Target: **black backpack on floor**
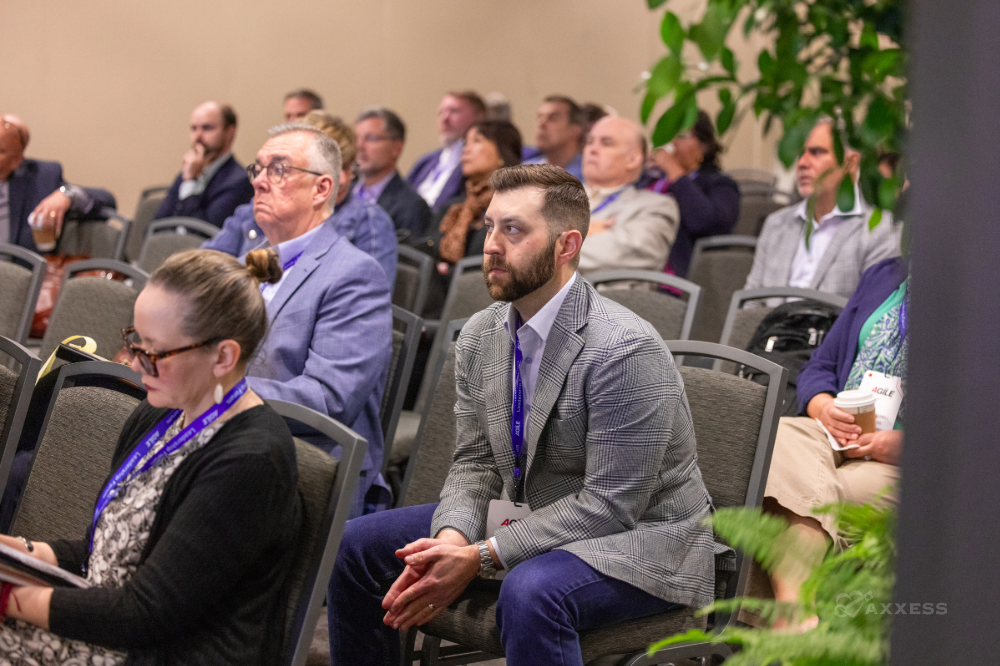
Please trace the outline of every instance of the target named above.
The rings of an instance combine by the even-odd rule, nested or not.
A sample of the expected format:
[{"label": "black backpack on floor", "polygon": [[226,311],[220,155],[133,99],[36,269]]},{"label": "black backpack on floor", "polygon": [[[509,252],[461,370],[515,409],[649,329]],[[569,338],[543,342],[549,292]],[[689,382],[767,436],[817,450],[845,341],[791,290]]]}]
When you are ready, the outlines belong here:
[{"label": "black backpack on floor", "polygon": [[[797,381],[799,373],[814,351],[821,344],[840,312],[839,308],[812,300],[799,300],[778,306],[762,320],[746,349],[749,352],[785,367],[789,373],[782,411],[782,416],[798,416]],[[766,385],[767,373],[759,373],[741,365],[738,376]]]}]

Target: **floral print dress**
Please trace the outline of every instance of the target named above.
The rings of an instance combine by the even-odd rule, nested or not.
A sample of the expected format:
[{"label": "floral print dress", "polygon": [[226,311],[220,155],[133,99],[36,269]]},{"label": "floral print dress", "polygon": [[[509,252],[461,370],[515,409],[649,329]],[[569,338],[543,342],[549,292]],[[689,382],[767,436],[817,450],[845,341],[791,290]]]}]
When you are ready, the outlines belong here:
[{"label": "floral print dress", "polygon": [[[124,491],[111,500],[97,522],[86,578],[94,587],[120,587],[134,575],[146,546],[164,488],[175,470],[188,455],[206,445],[223,423],[217,421],[203,430],[188,444],[161,459],[149,469],[126,479]],[[125,662],[126,653],[74,640],[66,639],[23,621],[7,618],[0,626],[0,666],[47,666],[51,665],[86,666],[115,666]],[[180,417],[135,468],[138,469],[177,435],[183,426]]]}]

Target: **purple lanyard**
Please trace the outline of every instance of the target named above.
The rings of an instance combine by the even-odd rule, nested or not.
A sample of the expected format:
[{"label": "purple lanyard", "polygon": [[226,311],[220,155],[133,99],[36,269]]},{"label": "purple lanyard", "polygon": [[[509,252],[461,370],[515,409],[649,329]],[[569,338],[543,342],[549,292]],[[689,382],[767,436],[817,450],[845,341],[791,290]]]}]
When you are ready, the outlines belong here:
[{"label": "purple lanyard", "polygon": [[520,367],[523,359],[517,332],[521,326],[519,315],[516,321],[515,338],[515,370],[511,432],[512,448],[515,461],[514,472],[515,503],[522,503],[524,481],[521,468],[524,439],[525,420],[524,415],[524,395]]},{"label": "purple lanyard", "polygon": [[178,409],[171,410],[137,446],[107,484],[99,497],[95,507],[90,539],[90,550],[93,551],[93,534],[100,516],[110,503],[117,495],[121,487],[134,475],[142,473],[189,442],[240,399],[248,389],[247,381],[244,377],[229,391],[220,404],[214,405],[193,422],[187,426],[145,462],[139,470],[135,469],[138,464],[173,425],[181,415],[182,411]]},{"label": "purple lanyard", "polygon": [[[287,262],[282,266],[282,275],[295,265],[304,252],[304,250],[293,257]],[[261,284],[260,287],[262,294],[267,284],[265,284]]]},{"label": "purple lanyard", "polygon": [[617,199],[624,190],[620,190],[613,194],[608,196],[604,201],[591,212],[591,217],[592,217],[607,207]]},{"label": "purple lanyard", "polygon": [[900,345],[905,340],[908,328],[907,318],[908,320],[908,293],[904,293],[900,311]]}]

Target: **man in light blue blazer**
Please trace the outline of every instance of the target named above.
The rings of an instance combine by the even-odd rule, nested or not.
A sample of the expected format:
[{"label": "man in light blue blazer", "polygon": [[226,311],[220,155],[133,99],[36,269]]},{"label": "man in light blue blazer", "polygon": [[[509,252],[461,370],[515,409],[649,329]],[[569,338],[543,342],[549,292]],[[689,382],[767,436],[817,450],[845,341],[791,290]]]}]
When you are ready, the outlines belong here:
[{"label": "man in light blue blazer", "polygon": [[297,403],[333,417],[365,438],[369,444],[351,517],[363,514],[367,506],[384,504],[379,475],[384,450],[379,414],[391,353],[392,320],[389,285],[380,265],[338,233],[332,218],[341,168],[338,144],[321,131],[299,123],[275,127],[250,168],[255,192],[253,218],[268,244],[277,250],[284,272],[280,282],[262,287],[271,327],[261,349],[247,371],[251,387],[262,397]]}]

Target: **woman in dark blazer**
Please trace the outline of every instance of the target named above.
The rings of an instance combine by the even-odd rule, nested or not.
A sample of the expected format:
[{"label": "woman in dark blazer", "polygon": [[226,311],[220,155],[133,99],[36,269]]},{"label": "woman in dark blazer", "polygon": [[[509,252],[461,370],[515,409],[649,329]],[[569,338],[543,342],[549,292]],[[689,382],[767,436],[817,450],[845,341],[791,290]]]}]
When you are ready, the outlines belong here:
[{"label": "woman in dark blazer", "polygon": [[651,190],[672,195],[677,201],[680,211],[680,226],[668,260],[667,271],[682,277],[687,275],[695,241],[700,238],[731,233],[739,217],[740,193],[736,182],[721,173],[718,158],[721,148],[716,139],[713,124],[705,112],[699,111],[697,121],[690,130],[677,135],[671,143],[653,153],[653,158],[665,176],[647,186]]},{"label": "woman in dark blazer", "polygon": [[210,250],[194,250],[173,255],[155,272],[135,303],[135,327],[123,331],[133,370],[139,372],[148,395],[126,422],[115,450],[111,472],[95,504],[95,518],[87,534],[70,541],[34,542],[22,537],[0,537],[2,544],[86,578],[91,587],[1,586],[0,615],[8,616],[0,628],[0,664],[179,664],[276,664],[284,627],[283,592],[301,521],[294,442],[285,422],[248,387],[243,371],[267,331],[267,316],[259,285],[280,279],[281,269],[273,249],[249,252],[244,267],[233,257]]}]

